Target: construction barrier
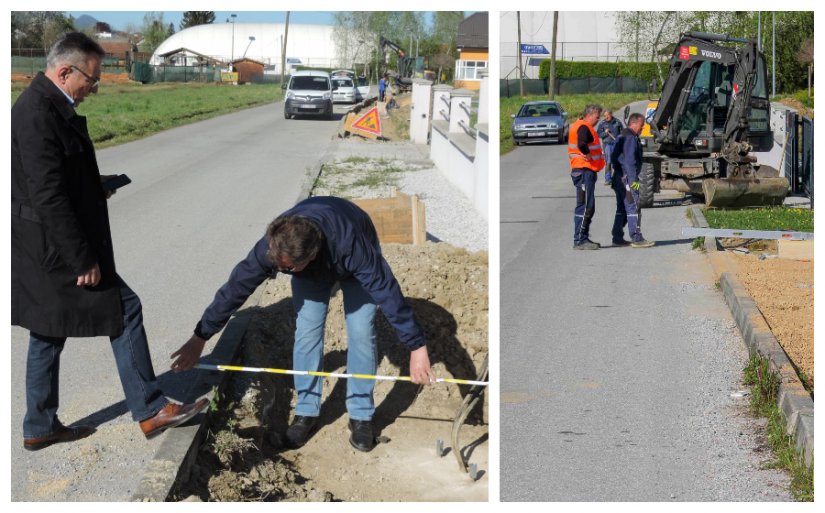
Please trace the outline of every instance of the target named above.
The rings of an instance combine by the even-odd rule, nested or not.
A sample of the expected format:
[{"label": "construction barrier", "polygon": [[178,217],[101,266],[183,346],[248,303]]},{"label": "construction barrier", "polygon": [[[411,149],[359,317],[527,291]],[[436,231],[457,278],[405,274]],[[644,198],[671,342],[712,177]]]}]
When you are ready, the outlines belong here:
[{"label": "construction barrier", "polygon": [[378,139],[382,138],[382,131],[377,99],[375,96],[356,104],[350,108],[342,119],[342,124],[339,130],[339,136],[344,137],[353,134],[372,139]]}]

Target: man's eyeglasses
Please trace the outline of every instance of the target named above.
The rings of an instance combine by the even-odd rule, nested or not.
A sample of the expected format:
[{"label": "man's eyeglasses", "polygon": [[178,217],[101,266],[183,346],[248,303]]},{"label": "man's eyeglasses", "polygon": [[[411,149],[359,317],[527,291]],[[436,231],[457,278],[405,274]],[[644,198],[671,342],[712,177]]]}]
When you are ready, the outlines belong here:
[{"label": "man's eyeglasses", "polygon": [[88,83],[90,84],[91,88],[96,88],[99,84],[101,79],[92,77],[76,66],[70,65],[71,68],[77,71],[84,76]]}]

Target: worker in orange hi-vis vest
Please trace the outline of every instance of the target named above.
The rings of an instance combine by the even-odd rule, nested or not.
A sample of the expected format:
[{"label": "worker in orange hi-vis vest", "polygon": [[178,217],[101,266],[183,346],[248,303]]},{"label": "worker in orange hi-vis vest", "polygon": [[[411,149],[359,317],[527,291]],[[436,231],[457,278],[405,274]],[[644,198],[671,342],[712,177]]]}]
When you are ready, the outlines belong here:
[{"label": "worker in orange hi-vis vest", "polygon": [[571,169],[571,177],[576,190],[576,205],[574,213],[574,249],[587,250],[598,250],[601,246],[589,239],[589,229],[595,210],[595,185],[597,181],[597,173],[606,166],[599,137],[594,128],[598,122],[601,115],[602,108],[598,105],[591,104],[586,107],[582,117],[570,126],[568,140],[568,153]]}]

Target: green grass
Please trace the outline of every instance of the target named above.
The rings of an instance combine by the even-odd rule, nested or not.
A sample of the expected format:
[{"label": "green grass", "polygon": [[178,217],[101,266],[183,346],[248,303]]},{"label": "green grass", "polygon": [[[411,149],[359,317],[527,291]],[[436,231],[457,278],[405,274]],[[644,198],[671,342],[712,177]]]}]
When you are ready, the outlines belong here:
[{"label": "green grass", "polygon": [[[613,110],[620,119],[622,115],[617,111],[629,103],[640,100],[648,99],[648,95],[644,93],[607,93],[605,94],[563,95],[557,95],[555,98],[569,114],[569,119],[571,124],[580,116],[586,105],[593,103],[600,105],[604,108]],[[522,104],[529,101],[549,100],[547,95],[534,95],[533,96],[501,98],[500,103],[500,155],[506,154],[514,148],[511,129],[512,123],[511,115],[517,113]]]},{"label": "green grass", "polygon": [[780,378],[777,373],[770,371],[768,359],[753,354],[743,372],[745,384],[751,386],[751,409],[754,414],[769,419],[765,430],[768,443],[773,452],[774,460],[768,463],[763,467],[782,469],[788,472],[791,477],[790,490],[796,500],[808,502],[814,500],[813,479],[813,464],[809,467],[805,464],[801,452],[796,449],[793,437],[787,434],[785,418],[775,402],[779,389]]},{"label": "green grass", "polygon": [[692,249],[696,250],[697,249],[704,251],[704,244],[705,238],[704,236],[700,236],[695,238],[692,243]]},{"label": "green grass", "polygon": [[758,208],[730,210],[716,209],[704,209],[703,213],[711,228],[721,228],[747,230],[786,230],[806,232],[814,232],[814,224],[813,210],[808,209],[781,207]]},{"label": "green grass", "polygon": [[[240,86],[191,83],[166,83],[145,85],[129,83],[130,84],[102,85],[98,94],[89,96],[78,108],[78,113],[87,117],[90,135],[97,149],[108,147],[143,138],[168,129],[243,109],[282,100],[283,93],[278,84],[256,84]],[[12,104],[25,87],[17,84],[12,84]]]}]

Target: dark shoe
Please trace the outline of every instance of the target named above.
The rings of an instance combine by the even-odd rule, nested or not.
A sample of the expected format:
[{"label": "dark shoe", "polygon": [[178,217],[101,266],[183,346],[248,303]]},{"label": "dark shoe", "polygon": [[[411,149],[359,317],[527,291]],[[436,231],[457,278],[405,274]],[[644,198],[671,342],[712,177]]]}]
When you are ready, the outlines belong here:
[{"label": "dark shoe", "polygon": [[24,438],[24,449],[31,451],[36,451],[47,447],[56,443],[72,442],[86,437],[95,432],[95,428],[92,426],[83,425],[71,427],[66,427],[58,422],[58,426],[52,434],[42,437],[28,438]]},{"label": "dark shoe", "polygon": [[642,240],[632,242],[630,247],[637,248],[647,248],[651,247],[655,245],[655,241],[648,241],[644,239],[640,239]]},{"label": "dark shoe", "polygon": [[589,243],[594,244],[599,248],[601,248],[601,247],[600,243],[596,242],[593,241],[588,238],[584,240]]},{"label": "dark shoe", "polygon": [[140,427],[146,438],[149,439],[156,437],[164,431],[169,428],[175,427],[188,421],[206,407],[210,401],[206,398],[203,398],[196,402],[191,404],[181,404],[169,403],[153,416],[140,422]]},{"label": "dark shoe", "polygon": [[620,239],[622,240],[613,240],[612,242],[613,246],[630,246],[632,241],[628,241],[624,239]]},{"label": "dark shoe", "polygon": [[600,246],[590,241],[587,241],[574,245],[574,249],[579,250],[595,250],[600,249]]},{"label": "dark shoe", "polygon": [[292,424],[288,428],[286,432],[287,445],[292,448],[299,448],[306,444],[317,422],[317,417],[304,416],[296,415],[293,420]]},{"label": "dark shoe", "polygon": [[352,420],[349,421],[349,428],[351,432],[350,443],[357,451],[368,452],[374,448],[375,442],[371,421],[366,421]]}]

